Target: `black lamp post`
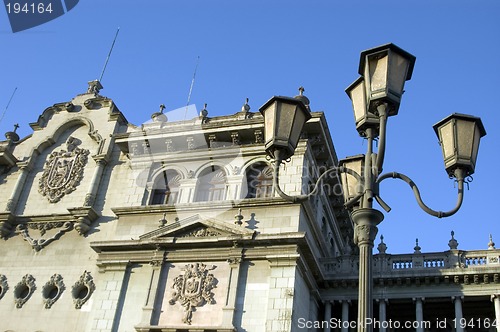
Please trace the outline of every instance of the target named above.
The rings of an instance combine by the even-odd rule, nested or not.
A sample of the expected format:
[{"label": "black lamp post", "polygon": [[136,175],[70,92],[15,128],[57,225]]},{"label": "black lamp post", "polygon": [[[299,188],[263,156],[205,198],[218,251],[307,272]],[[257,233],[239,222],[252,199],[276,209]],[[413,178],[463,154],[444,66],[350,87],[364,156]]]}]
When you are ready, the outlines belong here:
[{"label": "black lamp post", "polygon": [[[486,134],[480,118],[461,114],[454,114],[437,123],[434,127],[442,147],[446,172],[458,182],[458,197],[456,207],[450,211],[444,212],[433,210],[423,203],[418,188],[410,178],[403,174],[394,172],[381,174],[385,152],[386,126],[389,116],[397,115],[404,90],[404,83],[411,78],[415,61],[415,57],[393,44],[387,44],[361,52],[359,72],[361,76],[345,90],[352,101],[357,132],[368,141],[366,154],[341,160],[339,166],[330,168],[321,174],[313,190],[307,195],[290,196],[283,192],[279,185],[279,168],[283,162],[294,154],[303,125],[310,117],[308,106],[303,102],[305,97],[301,95],[294,98],[282,97],[273,97],[259,109],[265,119],[265,145],[267,154],[275,160],[274,172],[274,188],[282,198],[295,202],[301,202],[316,194],[323,179],[329,174],[337,172],[341,177],[346,207],[350,209],[355,228],[354,242],[359,246],[359,273],[358,331],[372,331],[372,325],[366,324],[373,316],[372,289],[372,252],[378,224],[383,220],[384,216],[379,210],[373,209],[374,198],[384,210],[389,212],[390,208],[381,197],[378,189],[381,182],[388,178],[401,179],[409,184],[420,207],[426,212],[439,218],[450,216],[457,212],[462,203],[465,178],[474,173],[480,138]],[[373,152],[373,141],[378,138],[378,153]]]}]

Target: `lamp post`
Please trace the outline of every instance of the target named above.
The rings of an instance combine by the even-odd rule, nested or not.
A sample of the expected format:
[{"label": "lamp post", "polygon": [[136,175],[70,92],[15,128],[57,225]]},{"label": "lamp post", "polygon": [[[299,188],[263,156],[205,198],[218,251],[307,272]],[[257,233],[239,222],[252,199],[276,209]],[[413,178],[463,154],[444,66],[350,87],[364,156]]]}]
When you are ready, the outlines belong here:
[{"label": "lamp post", "polygon": [[[387,44],[361,52],[359,71],[360,77],[347,88],[346,92],[352,101],[357,132],[368,141],[366,154],[341,160],[339,166],[335,166],[323,172],[318,179],[313,190],[309,194],[290,196],[283,192],[279,185],[279,170],[282,163],[293,155],[303,126],[310,117],[308,103],[301,87],[300,95],[294,98],[274,96],[259,109],[265,119],[265,146],[267,154],[274,159],[274,189],[281,197],[292,202],[302,202],[316,194],[324,178],[333,173],[340,175],[344,194],[345,207],[349,209],[355,228],[354,242],[359,246],[358,332],[372,331],[373,327],[366,323],[373,317],[372,278],[372,252],[378,224],[384,219],[383,213],[373,207],[374,200],[388,213],[391,207],[380,197],[379,189],[380,183],[387,178],[394,178],[402,180],[409,184],[420,207],[427,213],[440,218],[450,216],[457,212],[463,202],[463,190],[465,179],[474,173],[480,138],[486,134],[480,118],[462,114],[452,114],[433,126],[442,148],[446,171],[451,178],[455,178],[458,184],[458,195],[456,207],[447,212],[437,211],[430,208],[423,202],[418,188],[408,176],[395,172],[381,174],[385,153],[386,127],[389,116],[397,115],[404,90],[405,81],[411,79],[416,57],[393,44]],[[378,152],[373,151],[373,141],[378,138]]]}]

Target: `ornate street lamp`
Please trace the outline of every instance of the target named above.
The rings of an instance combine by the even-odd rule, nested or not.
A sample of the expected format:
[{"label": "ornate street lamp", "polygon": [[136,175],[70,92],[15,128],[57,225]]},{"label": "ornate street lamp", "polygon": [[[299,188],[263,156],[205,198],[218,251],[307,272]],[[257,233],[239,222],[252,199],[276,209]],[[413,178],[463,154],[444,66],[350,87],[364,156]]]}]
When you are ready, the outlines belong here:
[{"label": "ornate street lamp", "polygon": [[[393,44],[387,44],[361,52],[359,72],[362,76],[345,90],[352,101],[356,126],[359,134],[367,139],[367,150],[365,154],[341,160],[339,166],[330,168],[321,174],[311,192],[305,195],[290,196],[283,192],[279,185],[279,168],[284,161],[293,155],[304,123],[310,118],[307,98],[301,94],[295,98],[281,97],[273,97],[259,109],[265,118],[265,142],[266,151],[270,157],[275,159],[274,172],[274,188],[281,197],[292,202],[302,202],[316,194],[324,178],[331,173],[338,173],[341,177],[346,206],[351,212],[351,217],[355,225],[354,242],[359,246],[359,281],[358,322],[364,322],[373,317],[372,284],[372,252],[378,224],[383,220],[384,215],[373,207],[374,198],[385,211],[390,212],[388,204],[380,197],[379,188],[382,181],[388,178],[395,178],[405,181],[412,189],[418,204],[427,213],[440,218],[450,216],[457,212],[463,202],[463,189],[466,177],[474,174],[480,138],[486,134],[485,130],[480,118],[461,114],[454,114],[437,123],[434,127],[442,147],[446,172],[458,182],[457,204],[452,210],[445,212],[432,210],[422,200],[418,187],[410,178],[403,174],[395,172],[381,174],[385,153],[386,127],[388,117],[397,114],[404,89],[404,83],[411,78],[415,61],[415,57]],[[358,331],[372,331],[372,325],[358,324]],[[373,152],[374,141],[378,138],[378,153]]]}]

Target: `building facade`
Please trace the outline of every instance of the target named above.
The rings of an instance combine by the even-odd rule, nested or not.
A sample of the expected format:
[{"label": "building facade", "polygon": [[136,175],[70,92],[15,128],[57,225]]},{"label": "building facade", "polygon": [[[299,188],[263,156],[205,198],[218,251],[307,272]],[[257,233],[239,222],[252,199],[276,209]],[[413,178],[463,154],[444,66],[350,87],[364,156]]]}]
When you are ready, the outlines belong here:
[{"label": "building facade", "polygon": [[[140,126],[131,125],[111,99],[100,95],[100,82],[90,82],[87,92],[47,108],[31,126],[34,133],[22,139],[13,130],[0,145],[0,285],[0,331],[328,331],[356,330],[354,325],[338,323],[356,321],[357,283],[357,259],[352,222],[345,208],[338,179],[330,178],[318,195],[303,203],[287,202],[274,194],[272,161],[265,157],[263,139],[264,120],[260,112],[251,112],[248,103],[230,116],[210,117],[206,108],[193,118],[181,121],[169,121],[162,107]],[[374,291],[376,319],[380,321],[433,321],[435,326],[411,327],[407,330],[454,330],[495,331],[494,322],[500,316],[500,253],[491,240],[488,250],[460,251],[452,238],[449,251],[441,253],[421,253],[417,245],[412,255],[387,255],[383,241],[374,260]],[[295,154],[281,171],[280,182],[284,191],[291,195],[308,192],[322,171],[339,164],[324,114],[314,111],[305,128]],[[470,318],[481,320],[476,326],[452,327],[453,318],[460,323]],[[403,330],[401,326],[379,326],[380,331]],[[436,326],[439,318],[447,319],[445,327]]]}]

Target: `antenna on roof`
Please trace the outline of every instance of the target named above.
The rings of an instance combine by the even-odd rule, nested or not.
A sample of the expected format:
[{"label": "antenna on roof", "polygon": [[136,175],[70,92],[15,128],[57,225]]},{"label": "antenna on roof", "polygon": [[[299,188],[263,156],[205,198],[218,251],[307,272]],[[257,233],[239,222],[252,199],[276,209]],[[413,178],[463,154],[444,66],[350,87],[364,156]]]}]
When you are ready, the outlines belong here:
[{"label": "antenna on roof", "polygon": [[113,48],[119,32],[120,28],[118,27],[113,41],[109,52],[107,57],[101,74],[99,79],[97,80],[100,82],[102,82],[102,78],[104,74],[106,68],[112,52]]},{"label": "antenna on roof", "polygon": [[0,118],[0,123],[1,123],[11,102],[16,91],[17,91],[17,87],[15,87],[15,88],[7,104],[7,105],[4,110]]},{"label": "antenna on roof", "polygon": [[195,68],[188,95],[186,107],[184,116],[184,120],[186,119],[188,108],[190,101],[192,92],[194,85],[196,74],[199,62],[200,56],[197,57],[197,62]]}]

